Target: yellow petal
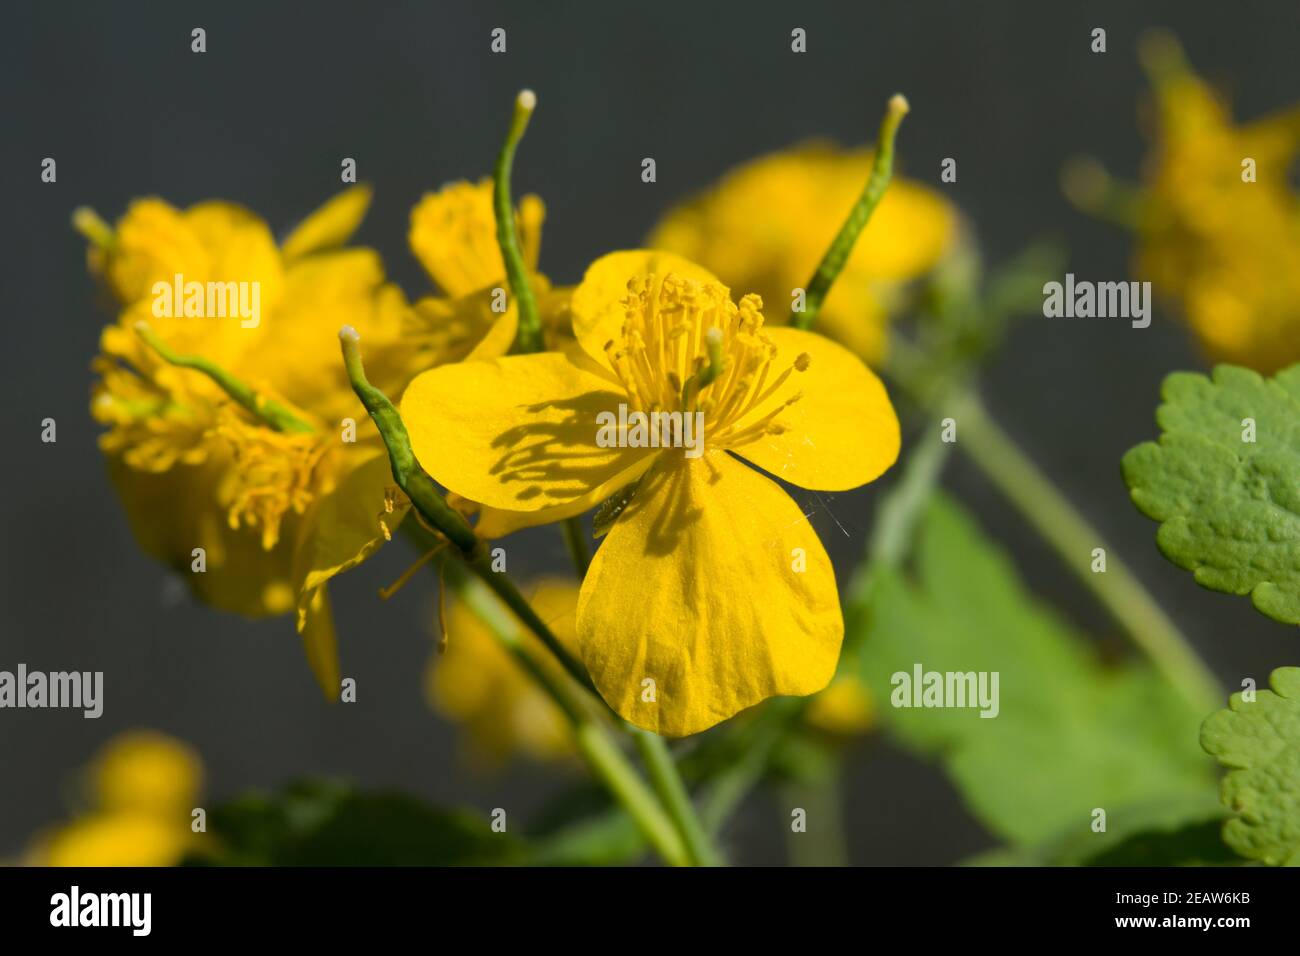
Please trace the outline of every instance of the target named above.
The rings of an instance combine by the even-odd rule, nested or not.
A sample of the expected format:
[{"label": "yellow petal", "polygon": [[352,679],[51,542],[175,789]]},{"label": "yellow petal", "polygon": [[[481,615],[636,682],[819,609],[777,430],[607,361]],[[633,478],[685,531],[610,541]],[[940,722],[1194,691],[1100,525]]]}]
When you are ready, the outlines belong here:
[{"label": "yellow petal", "polygon": [[187,817],[197,798],[202,778],[202,764],[197,754],[187,744],[153,731],[132,731],[115,737],[95,761],[92,772],[99,808],[115,812],[138,812],[160,817]]},{"label": "yellow petal", "polygon": [[110,285],[122,304],[129,305],[150,295],[151,285],[162,278],[170,281],[176,272],[206,279],[209,269],[208,252],[182,212],[161,199],[145,198],[133,201],[116,225],[115,240],[103,265]]},{"label": "yellow petal", "polygon": [[583,585],[577,612],[580,655],[602,696],[620,715],[638,726],[670,737],[698,733],[771,696],[812,694],[828,684],[835,671],[844,629],[832,566],[815,532],[793,501],[775,483],[724,453],[714,451],[695,461],[665,456],[646,479],[596,555]]},{"label": "yellow petal", "polygon": [[584,350],[602,366],[609,367],[604,345],[620,335],[624,321],[625,308],[622,302],[628,293],[628,281],[634,277],[653,275],[658,278],[651,293],[656,296],[663,277],[671,273],[686,278],[703,282],[718,282],[709,271],[681,257],[668,252],[648,250],[633,250],[610,253],[595,261],[587,270],[581,283],[574,291],[570,305],[574,333]]},{"label": "yellow petal", "polygon": [[[127,466],[117,455],[109,459],[109,472],[138,543],[146,553],[174,568],[200,601],[222,610],[256,618],[284,614],[293,608],[291,581],[292,548],[282,543],[272,550],[263,549],[257,528],[230,529],[224,510],[215,502],[217,486],[230,461],[215,452],[204,465],[175,467],[164,473],[150,473]],[[203,548],[206,571],[193,571],[194,549]],[[296,529],[297,515],[285,517],[284,527]]]},{"label": "yellow petal", "polygon": [[367,213],[372,197],[372,188],[368,185],[363,184],[351,187],[328,200],[299,224],[282,244],[281,253],[287,261],[323,250],[336,248],[345,244],[358,228]]},{"label": "yellow petal", "polygon": [[472,358],[479,359],[495,358],[506,354],[513,343],[517,329],[517,311],[512,301],[503,314],[492,310],[494,292],[492,288],[484,288],[456,298],[426,297],[417,301],[404,320],[403,340],[418,356],[423,369]]},{"label": "yellow petal", "polygon": [[297,597],[297,629],[303,637],[308,660],[327,698],[336,700],[339,687],[339,673],[332,613],[325,586],[330,579],[362,563],[386,541],[385,527],[391,535],[403,519],[410,503],[400,494],[390,501],[388,489],[394,485],[387,456],[381,452],[365,457],[307,514],[293,563]]},{"label": "yellow petal", "polygon": [[560,354],[546,353],[446,365],[423,373],[411,383],[401,401],[401,411],[416,455],[425,470],[444,487],[474,502],[511,511],[536,511],[591,498],[657,449],[600,448],[596,443],[598,413],[616,410],[624,398],[604,380],[581,369]]},{"label": "yellow petal", "polygon": [[48,838],[33,857],[36,865],[53,866],[101,867],[114,866],[151,867],[176,865],[196,842],[186,819],[168,819],[138,812],[126,813],[104,812],[85,817],[66,826]]},{"label": "yellow petal", "polygon": [[[283,263],[273,235],[264,221],[253,212],[237,204],[223,201],[207,201],[191,207],[185,212],[185,221],[198,235],[209,253],[211,271],[205,276],[185,273],[185,281],[258,282],[261,315],[265,317],[276,309],[283,292]],[[173,276],[161,276],[167,281],[172,282]]]},{"label": "yellow petal", "polygon": [[307,661],[326,700],[332,702],[340,698],[341,678],[337,647],[337,638],[327,586],[323,585],[308,592],[307,600],[299,602],[299,628]]},{"label": "yellow petal", "polygon": [[634,460],[631,465],[587,494],[564,504],[536,511],[523,512],[480,506],[478,519],[474,526],[475,532],[484,539],[493,540],[524,529],[553,523],[580,515],[598,506],[617,492],[636,481],[654,464],[655,456],[647,455]]},{"label": "yellow petal", "polygon": [[887,306],[888,300],[898,291],[873,281],[864,281],[847,284],[836,283],[817,317],[816,328],[818,332],[840,343],[875,368],[879,368],[888,352],[888,338],[890,310]]},{"label": "yellow petal", "polygon": [[792,328],[764,328],[779,349],[773,367],[784,368],[802,354],[809,357],[807,370],[793,373],[771,398],[734,427],[739,431],[799,392],[802,396],[780,412],[776,420],[784,430],[764,433],[743,445],[728,445],[731,450],[777,477],[801,487],[829,491],[849,490],[876,479],[896,461],[900,447],[900,429],[897,416],[881,381],[856,356],[843,347],[817,334]]},{"label": "yellow petal", "polygon": [[[453,298],[505,281],[505,268],[497,241],[492,180],[485,178],[474,184],[464,181],[448,184],[437,192],[426,194],[412,210],[410,218],[409,242],[413,252],[442,291]],[[526,267],[534,272],[537,265],[545,207],[538,197],[529,195],[521,199],[515,215]]]},{"label": "yellow petal", "polygon": [[337,329],[346,323],[356,328],[366,343],[367,372],[378,388],[402,387],[415,369],[399,371],[411,349],[401,342],[402,321],[408,307],[400,290],[384,281],[383,263],[372,249],[350,248],[312,255],[294,262],[286,272],[286,294],[275,316],[265,316],[257,328],[236,331],[251,345],[234,370],[253,387],[266,389],[336,429],[344,416],[363,421],[363,410],[356,399],[338,355]]},{"label": "yellow petal", "polygon": [[514,343],[518,328],[518,310],[512,301],[506,311],[495,318],[483,336],[467,355],[466,360],[470,361],[491,359],[507,355]]}]

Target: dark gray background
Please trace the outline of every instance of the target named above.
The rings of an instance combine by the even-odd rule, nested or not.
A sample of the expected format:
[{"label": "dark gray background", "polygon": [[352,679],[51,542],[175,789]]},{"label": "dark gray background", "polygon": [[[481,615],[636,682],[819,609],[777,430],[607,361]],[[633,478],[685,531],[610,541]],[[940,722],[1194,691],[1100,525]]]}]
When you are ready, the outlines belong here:
[{"label": "dark gray background", "polygon": [[[3,41],[4,331],[1,419],[9,440],[0,474],[5,543],[0,571],[0,668],[105,670],[106,715],[94,722],[68,711],[0,711],[0,855],[20,848],[33,829],[60,819],[74,770],[117,730],[152,726],[194,743],[210,770],[209,800],[305,774],[331,773],[453,804],[527,812],[562,780],[554,771],[520,764],[500,778],[473,776],[458,763],[454,730],[426,709],[419,684],[431,648],[432,590],[422,581],[385,605],[373,593],[406,565],[408,552],[394,547],[334,588],[345,673],[359,679],[359,703],[328,708],[319,697],[288,619],[251,623],[168,598],[167,572],[139,553],[105,476],[87,408],[91,360],[103,322],[68,213],[85,202],[113,220],[133,196],[156,193],[181,206],[215,196],[245,202],[281,233],[339,188],[339,159],[351,155],[378,195],[357,241],[380,249],[394,278],[414,297],[428,288],[405,243],[408,210],[426,189],[488,172],[515,91],[536,88],[541,104],[516,163],[516,189],[540,192],[549,206],[542,266],[556,281],[573,282],[594,255],[638,244],[661,210],[745,158],[813,136],[865,141],[890,93],[904,90],[914,107],[901,136],[902,170],[937,186],[940,157],[958,157],[959,183],[942,186],[974,224],[994,263],[1039,235],[1066,240],[1076,274],[1117,279],[1127,275],[1128,238],[1071,210],[1056,185],[1064,160],[1094,153],[1116,172],[1133,173],[1144,148],[1134,118],[1147,86],[1135,60],[1135,39],[1152,24],[1174,28],[1198,69],[1229,87],[1243,117],[1280,107],[1300,94],[1295,3],[657,3],[21,3],[8,6]],[[1132,508],[1117,469],[1123,451],[1155,433],[1152,412],[1164,373],[1202,364],[1174,316],[1158,308],[1152,327],[1030,319],[1019,326],[985,379],[991,407],[1146,581],[1228,685],[1296,660],[1296,633],[1252,612],[1245,601],[1202,591],[1154,551],[1154,526]],[[872,739],[850,752],[845,797],[852,860],[863,864],[949,863],[990,845],[939,774]],[[1033,586],[1101,640],[1120,641],[1114,627],[980,477],[958,461],[949,480],[1007,546]],[[878,487],[829,501],[849,538],[822,512],[816,520],[844,578],[858,555]],[[757,800],[728,834],[740,861],[779,862],[786,815]],[[558,566],[564,555],[552,528],[529,536],[528,571]],[[489,30],[508,28],[509,54],[489,55]],[[1109,53],[1089,52],[1092,27],[1108,29]],[[639,160],[657,157],[658,183],[640,183]],[[207,29],[208,53],[190,54],[190,28]],[[792,27],[808,30],[807,55],[789,52]],[[57,158],[58,184],[38,181],[44,156]],[[57,418],[58,444],[40,443],[39,422]]]}]

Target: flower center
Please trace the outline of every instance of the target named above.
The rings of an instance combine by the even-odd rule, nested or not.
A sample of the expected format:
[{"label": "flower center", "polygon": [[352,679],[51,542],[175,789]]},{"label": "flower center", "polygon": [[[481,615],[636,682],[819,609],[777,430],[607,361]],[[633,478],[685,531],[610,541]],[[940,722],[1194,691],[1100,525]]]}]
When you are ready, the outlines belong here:
[{"label": "flower center", "polygon": [[233,467],[227,470],[217,496],[226,507],[229,526],[234,530],[246,525],[260,529],[262,548],[270,550],[278,544],[281,522],[286,513],[302,514],[317,495],[330,492],[333,482],[318,472],[318,466],[330,445],[317,434],[279,432],[263,426],[246,422],[230,409],[223,409],[222,417],[213,432],[227,442],[234,460]]},{"label": "flower center", "polygon": [[604,350],[627,393],[631,411],[703,413],[707,445],[718,448],[745,444],[767,433],[778,433],[784,429],[777,419],[781,412],[800,398],[800,392],[782,398],[784,387],[792,372],[805,372],[811,359],[803,352],[781,369],[773,340],[762,332],[763,318],[761,297],[750,293],[733,304],[727,288],[715,282],[700,282],[669,273],[660,280],[654,275],[632,277],[623,304],[626,310],[621,337],[607,343]]}]

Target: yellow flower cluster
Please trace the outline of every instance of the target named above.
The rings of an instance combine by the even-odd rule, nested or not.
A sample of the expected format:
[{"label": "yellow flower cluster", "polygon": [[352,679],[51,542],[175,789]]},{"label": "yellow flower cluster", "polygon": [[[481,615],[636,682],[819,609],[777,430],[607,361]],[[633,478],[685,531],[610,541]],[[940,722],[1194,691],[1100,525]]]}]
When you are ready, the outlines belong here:
[{"label": "yellow flower cluster", "polygon": [[[201,601],[252,617],[295,611],[309,661],[327,698],[339,695],[339,669],[327,582],[372,554],[402,521],[410,504],[395,485],[380,437],[355,396],[338,353],[336,331],[345,324],[359,330],[370,380],[397,396],[419,461],[485,539],[605,507],[604,539],[580,587],[545,580],[534,597],[614,712],[665,736],[693,734],[775,694],[814,694],[835,674],[843,628],[833,569],[805,515],[769,476],[804,488],[839,491],[871,481],[892,465],[899,451],[899,424],[882,384],[857,356],[881,357],[885,319],[905,283],[935,265],[954,238],[956,215],[922,186],[895,183],[822,311],[822,321],[849,349],[818,335],[766,321],[761,290],[785,317],[791,289],[807,279],[866,177],[870,155],[812,146],[761,160],[731,175],[715,193],[667,216],[654,243],[686,250],[698,260],[651,249],[598,258],[577,287],[555,288],[538,268],[544,205],[532,195],[519,202],[514,222],[548,351],[511,355],[521,321],[497,238],[492,181],[456,182],[424,197],[411,212],[409,243],[438,290],[412,303],[389,281],[375,252],[346,245],[369,207],[370,190],[357,186],[334,198],[277,244],[263,220],[230,202],[206,202],[182,211],[158,199],[137,200],[113,228],[83,209],[74,222],[91,241],[88,261],[121,306],[102,338],[91,411],[107,428],[100,442],[133,529],[145,550],[183,572]],[[567,752],[570,744],[552,706],[455,601],[448,619],[448,651],[429,677],[436,707],[467,722],[480,749],[495,756],[518,746],[540,757]],[[597,427],[622,412],[699,421],[696,449],[635,441],[626,425]],[[827,724],[862,726],[863,703],[842,685]],[[249,283],[257,312],[205,314],[214,287],[243,308]]]},{"label": "yellow flower cluster", "polygon": [[[299,225],[279,247],[264,221],[234,203],[206,202],[182,211],[159,199],[136,200],[112,230],[85,210],[75,220],[92,241],[88,260],[121,304],[118,320],[103,330],[91,411],[108,429],[100,442],[133,529],[144,550],[180,571],[200,599],[218,608],[252,616],[279,615],[298,608],[298,625],[322,686],[330,696],[338,693],[334,632],[323,580],[376,545],[383,533],[379,516],[392,509],[391,482],[377,437],[352,393],[330,333],[345,321],[361,325],[373,337],[376,375],[391,387],[400,387],[410,374],[399,339],[407,302],[398,288],[385,282],[380,258],[372,250],[343,247],[364,216],[371,195],[361,186],[339,195]],[[291,408],[305,428],[280,430],[240,408],[211,376],[167,361],[137,333],[142,323],[177,355],[199,357],[241,380],[263,397]],[[212,297],[199,295],[183,313],[172,307],[173,287],[229,290],[224,314],[206,314]],[[229,302],[240,287],[256,289],[257,321],[230,314]]]},{"label": "yellow flower cluster", "polygon": [[[1300,204],[1290,177],[1300,146],[1300,109],[1295,107],[1245,124],[1235,124],[1226,103],[1189,68],[1174,38],[1158,33],[1144,42],[1141,55],[1155,87],[1156,140],[1146,163],[1142,190],[1126,200],[1121,213],[1138,235],[1133,274],[1152,283],[1155,291],[1175,301],[1209,357],[1271,373],[1300,359]],[[1085,167],[1085,174],[1067,179],[1067,189],[1084,207],[1100,205],[1109,181]]]},{"label": "yellow flower cluster", "polygon": [[178,864],[187,853],[202,848],[204,836],[194,831],[192,815],[198,800],[203,774],[200,759],[188,746],[156,732],[138,731],[120,735],[108,744],[86,772],[86,785],[91,805],[88,812],[69,823],[35,839],[23,862],[38,866],[168,866]]}]

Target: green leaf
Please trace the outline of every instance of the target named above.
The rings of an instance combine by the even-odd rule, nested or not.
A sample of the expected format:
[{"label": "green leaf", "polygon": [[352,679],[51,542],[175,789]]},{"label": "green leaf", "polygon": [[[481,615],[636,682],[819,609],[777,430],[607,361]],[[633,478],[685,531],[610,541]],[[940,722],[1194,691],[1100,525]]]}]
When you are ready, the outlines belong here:
[{"label": "green leaf", "polygon": [[1241,862],[1225,845],[1221,838],[1222,820],[1217,816],[1208,819],[1184,823],[1168,830],[1145,830],[1127,837],[1116,845],[1089,857],[1084,865],[1098,867],[1119,867],[1218,866],[1237,865]]},{"label": "green leaf", "polygon": [[212,831],[219,848],[212,862],[241,865],[330,866],[426,865],[431,866],[511,864],[522,860],[521,843],[504,833],[493,833],[485,818],[471,814],[428,807],[407,796],[392,793],[360,794],[343,784],[330,781],[304,781],[273,794],[250,793],[212,811]]},{"label": "green leaf", "polygon": [[629,815],[619,807],[611,807],[587,819],[575,822],[552,834],[530,842],[526,863],[538,866],[609,866],[629,864],[645,857],[648,851],[645,839]]},{"label": "green leaf", "polygon": [[527,864],[542,866],[605,866],[630,864],[646,856],[649,851],[645,839],[630,816],[612,798],[608,790],[602,786],[585,781],[562,791],[546,803],[532,816],[527,831],[528,847]]},{"label": "green leaf", "polygon": [[1244,857],[1271,865],[1300,866],[1300,667],[1285,667],[1274,670],[1270,678],[1271,690],[1259,690],[1252,701],[1245,700],[1241,692],[1231,695],[1229,707],[1206,718],[1200,735],[1203,748],[1229,770],[1221,785],[1222,802],[1236,814],[1223,827],[1223,839]]},{"label": "green leaf", "polygon": [[[1105,667],[1091,648],[1066,623],[1026,593],[1007,558],[982,536],[972,519],[949,499],[937,495],[919,523],[912,581],[895,568],[881,568],[865,593],[870,603],[864,613],[849,616],[868,630],[861,646],[862,677],[880,704],[882,721],[904,745],[940,760],[972,811],[991,832],[1016,844],[1031,845],[1067,834],[1091,835],[1094,808],[1105,809],[1111,830],[1123,824],[1124,807],[1164,802],[1178,803],[1213,791],[1213,772],[1197,748],[1196,731],[1200,715],[1150,669],[1137,663]],[[927,708],[893,706],[902,690],[893,675],[912,674],[917,663],[927,672],[998,672],[998,716],[983,719],[978,708]]]},{"label": "green leaf", "polygon": [[[1267,380],[1251,370],[1229,366],[1215,367],[1212,379],[1196,373],[1175,373],[1165,379],[1157,420],[1163,432],[1159,441],[1140,444],[1125,455],[1121,467],[1133,501],[1143,513],[1161,523],[1156,538],[1159,549],[1171,562],[1193,572],[1196,582],[1207,588],[1231,594],[1250,594],[1255,607],[1269,617],[1286,624],[1300,624],[1300,368],[1298,364]],[[1254,420],[1254,441],[1247,441],[1248,420]]]},{"label": "green leaf", "polygon": [[1242,859],[1225,845],[1220,834],[1225,815],[1212,786],[1179,800],[1162,799],[1152,803],[1126,806],[1108,814],[1108,827],[1105,833],[1081,832],[1076,826],[1057,837],[1032,846],[1009,846],[986,852],[964,861],[967,866],[1163,866],[1211,866],[1242,865]]}]

